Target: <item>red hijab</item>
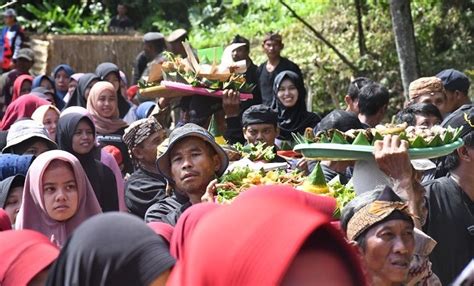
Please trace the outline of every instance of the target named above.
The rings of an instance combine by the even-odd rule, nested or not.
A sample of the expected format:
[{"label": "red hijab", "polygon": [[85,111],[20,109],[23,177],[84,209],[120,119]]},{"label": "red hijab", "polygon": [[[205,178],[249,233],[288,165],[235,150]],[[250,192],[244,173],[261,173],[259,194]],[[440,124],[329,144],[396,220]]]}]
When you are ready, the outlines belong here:
[{"label": "red hijab", "polygon": [[[301,198],[306,194],[297,191],[288,186],[260,186],[249,190],[245,197],[240,197],[230,205],[220,207],[202,218],[186,245],[187,249],[183,259],[179,261],[172,273],[167,285],[227,285],[277,285],[281,283],[294,259],[307,239],[316,231],[323,230],[329,234],[331,242],[335,244],[345,258],[353,276],[355,285],[366,285],[361,266],[355,251],[344,239],[341,233],[333,228],[330,223],[330,217],[303,203],[306,199]],[[289,194],[278,195],[272,192],[292,192],[298,195]],[[270,191],[263,193],[265,189]]]},{"label": "red hijab", "polygon": [[59,250],[55,245],[51,243],[47,237],[35,231],[29,230],[9,230],[0,232],[0,285],[5,286],[9,286],[26,285],[38,274],[54,262],[59,254]]},{"label": "red hijab", "polygon": [[178,260],[184,258],[185,245],[189,240],[191,235],[201,219],[211,212],[219,207],[219,205],[212,203],[199,203],[201,204],[196,204],[187,209],[180,217],[174,229],[172,237],[171,236],[170,251],[171,255]]},{"label": "red hijab", "polygon": [[21,89],[22,86],[24,82],[28,80],[32,83],[33,82],[33,78],[31,75],[27,74],[24,74],[17,77],[14,82],[13,89],[12,102],[20,97]]},{"label": "red hijab", "polygon": [[40,98],[32,94],[27,94],[20,97],[16,100],[10,103],[7,108],[3,119],[0,124],[0,130],[8,130],[13,123],[17,120],[24,117],[31,117],[34,112],[39,106],[52,104],[48,101]]},{"label": "red hijab", "polygon": [[1,207],[0,209],[0,232],[2,231],[11,230],[11,222],[9,217],[7,213]]}]

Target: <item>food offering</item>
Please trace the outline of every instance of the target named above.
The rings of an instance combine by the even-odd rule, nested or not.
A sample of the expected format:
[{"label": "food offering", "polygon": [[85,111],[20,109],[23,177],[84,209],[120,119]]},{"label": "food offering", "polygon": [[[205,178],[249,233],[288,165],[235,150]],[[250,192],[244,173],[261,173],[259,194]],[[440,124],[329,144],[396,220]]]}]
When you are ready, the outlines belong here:
[{"label": "food offering", "polygon": [[[222,97],[224,89],[231,89],[240,91],[240,96],[241,100],[253,99],[252,91],[255,86],[246,82],[244,75],[246,71],[246,61],[233,62],[233,61],[223,57],[221,63],[217,64],[216,56],[211,64],[199,63],[188,43],[182,43],[188,56],[184,59],[171,53],[165,53],[167,60],[160,64],[154,64],[151,75],[146,82],[139,82],[140,94],[146,97],[170,97],[194,95],[200,95],[218,97]],[[232,50],[239,46],[239,44],[233,44],[224,50],[224,55],[229,54]]]},{"label": "food offering", "polygon": [[373,146],[376,140],[383,140],[384,136],[391,135],[398,135],[402,140],[406,140],[409,144],[409,154],[412,159],[433,158],[446,155],[450,153],[464,143],[459,139],[461,128],[454,129],[450,127],[446,128],[439,126],[434,126],[430,128],[423,126],[409,126],[406,123],[402,124],[391,124],[379,125],[374,128],[364,129],[352,129],[344,132],[334,129],[319,132],[314,134],[311,129],[307,129],[304,135],[293,134],[295,141],[298,143],[293,150],[302,152],[305,157],[315,159],[350,160],[361,160],[373,158]]},{"label": "food offering", "polygon": [[255,144],[251,143],[243,144],[237,143],[232,146],[240,153],[241,158],[246,158],[252,161],[257,162],[259,161],[268,162],[272,161],[275,157],[274,146],[268,146],[263,142],[259,142]]},{"label": "food offering", "polygon": [[293,186],[298,191],[303,191],[317,195],[330,196],[335,198],[337,202],[337,206],[334,217],[338,218],[340,215],[340,210],[351,200],[355,197],[355,193],[351,183],[344,185],[340,183],[339,176],[337,176],[327,184],[319,162],[310,175],[306,177],[303,173],[295,170],[290,172],[283,170],[273,170],[269,171],[259,170],[254,170],[249,167],[237,167],[225,174],[218,180],[216,202],[222,204],[229,204],[241,193],[254,186],[261,185],[287,184]]}]

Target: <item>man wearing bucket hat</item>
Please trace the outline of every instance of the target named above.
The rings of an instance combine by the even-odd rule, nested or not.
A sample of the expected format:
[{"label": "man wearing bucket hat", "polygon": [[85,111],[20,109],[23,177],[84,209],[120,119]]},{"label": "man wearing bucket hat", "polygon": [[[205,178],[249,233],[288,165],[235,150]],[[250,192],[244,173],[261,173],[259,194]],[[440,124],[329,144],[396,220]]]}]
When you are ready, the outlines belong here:
[{"label": "man wearing bucket hat", "polygon": [[37,156],[49,150],[57,149],[57,145],[49,138],[48,133],[44,126],[41,124],[29,119],[26,119],[15,122],[9,129],[7,137],[7,145],[3,148],[2,153],[10,153],[22,155],[29,154]]},{"label": "man wearing bucket hat", "polygon": [[188,197],[189,201],[181,204],[177,204],[175,208],[168,211],[168,213],[164,213],[161,204],[167,203],[162,200],[149,208],[144,219],[148,222],[155,220],[159,220],[174,225],[182,212],[192,204],[200,203],[202,197],[211,181],[223,174],[227,168],[229,160],[225,152],[215,141],[213,137],[208,131],[201,127],[192,123],[188,123],[181,127],[177,128],[170,134],[169,139],[168,147],[164,153],[157,159],[157,167],[162,176],[166,178],[168,182],[176,194],[184,195]]}]

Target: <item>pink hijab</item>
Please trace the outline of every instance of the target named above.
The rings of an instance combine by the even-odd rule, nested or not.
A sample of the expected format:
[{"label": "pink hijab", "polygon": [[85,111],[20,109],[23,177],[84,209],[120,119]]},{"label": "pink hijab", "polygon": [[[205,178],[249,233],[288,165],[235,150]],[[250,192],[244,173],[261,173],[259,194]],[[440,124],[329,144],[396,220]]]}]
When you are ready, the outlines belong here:
[{"label": "pink hijab", "polygon": [[31,75],[27,74],[24,74],[17,77],[14,82],[13,89],[12,101],[16,100],[17,99],[22,95],[20,95],[21,91],[21,88],[24,82],[27,81],[33,82],[33,78]]},{"label": "pink hijab", "polygon": [[99,134],[109,134],[113,133],[122,128],[127,126],[128,124],[120,118],[118,104],[118,98],[116,102],[115,112],[111,118],[105,118],[99,115],[97,108],[97,102],[101,94],[105,91],[109,91],[115,96],[117,96],[114,86],[110,83],[106,81],[100,81],[93,85],[90,91],[89,96],[87,100],[87,109],[92,116],[94,122],[96,126],[96,129]]},{"label": "pink hijab", "polygon": [[[50,238],[54,237],[54,241],[61,246],[65,243],[68,237],[73,231],[77,227],[84,221],[93,215],[101,213],[101,208],[95,196],[94,192],[80,163],[76,157],[69,153],[61,150],[52,150],[39,155],[33,162],[27,174],[24,187],[23,202],[18,214],[15,227],[17,229],[30,229],[35,230],[45,235]],[[42,185],[42,178],[45,170],[53,160],[60,160],[68,163],[72,166],[76,180],[78,191],[78,209],[75,215],[65,222],[59,222],[50,218],[46,211],[43,198]]]},{"label": "pink hijab", "polygon": [[39,106],[46,105],[50,105],[51,103],[44,99],[38,97],[32,94],[27,94],[20,97],[16,100],[11,102],[6,109],[5,114],[0,124],[0,130],[8,130],[13,123],[18,119],[25,117],[30,117]]}]

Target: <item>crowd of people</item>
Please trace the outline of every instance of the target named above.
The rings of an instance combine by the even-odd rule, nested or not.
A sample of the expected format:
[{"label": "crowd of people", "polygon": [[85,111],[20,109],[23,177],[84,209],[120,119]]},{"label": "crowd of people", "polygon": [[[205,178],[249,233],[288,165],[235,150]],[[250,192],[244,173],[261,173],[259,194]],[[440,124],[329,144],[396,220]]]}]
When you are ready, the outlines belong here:
[{"label": "crowd of people", "polygon": [[[276,152],[295,146],[293,134],[337,129],[341,131],[371,128],[389,120],[386,115],[390,96],[388,88],[364,76],[351,80],[345,97],[346,109],[333,111],[323,117],[308,110],[303,75],[297,64],[280,54],[285,46],[281,35],[269,31],[261,41],[267,60],[258,66],[251,61],[249,40],[237,34],[231,42],[243,44],[231,52],[234,61],[246,60],[245,81],[255,85],[252,100],[240,101],[240,91],[225,89],[221,98],[194,95],[177,98],[160,97],[151,101],[140,94],[137,82],[148,77],[154,64],[166,61],[165,50],[185,58],[186,29],[178,29],[169,35],[153,32],[144,35],[143,50],[136,58],[134,73],[130,82],[118,66],[109,62],[100,63],[94,71],[77,71],[66,63],[55,67],[51,75],[33,75],[29,73],[34,61],[34,52],[17,44],[10,31],[1,38],[17,48],[11,55],[3,55],[4,72],[1,76],[0,153],[0,285],[439,285],[474,285],[474,109],[469,95],[470,79],[457,69],[446,69],[433,76],[419,78],[410,84],[408,100],[394,119],[399,123],[429,128],[436,125],[460,129],[464,144],[445,157],[420,162],[410,160],[408,142],[395,135],[387,135],[374,143],[374,162],[325,160],[320,161],[326,182],[338,176],[344,185],[352,179],[357,196],[343,208],[340,219],[333,217],[336,206],[335,198],[300,191],[289,185],[262,185],[243,192],[230,204],[216,204],[218,179],[227,171],[230,162],[228,150],[215,139],[222,134],[228,145],[265,143],[276,154],[271,162],[287,162],[288,173],[295,170],[309,175],[316,162],[305,159],[287,159]],[[9,21],[17,15],[9,8],[3,15]],[[5,59],[10,56],[12,61],[7,68]],[[211,124],[218,130],[210,133]]]}]

